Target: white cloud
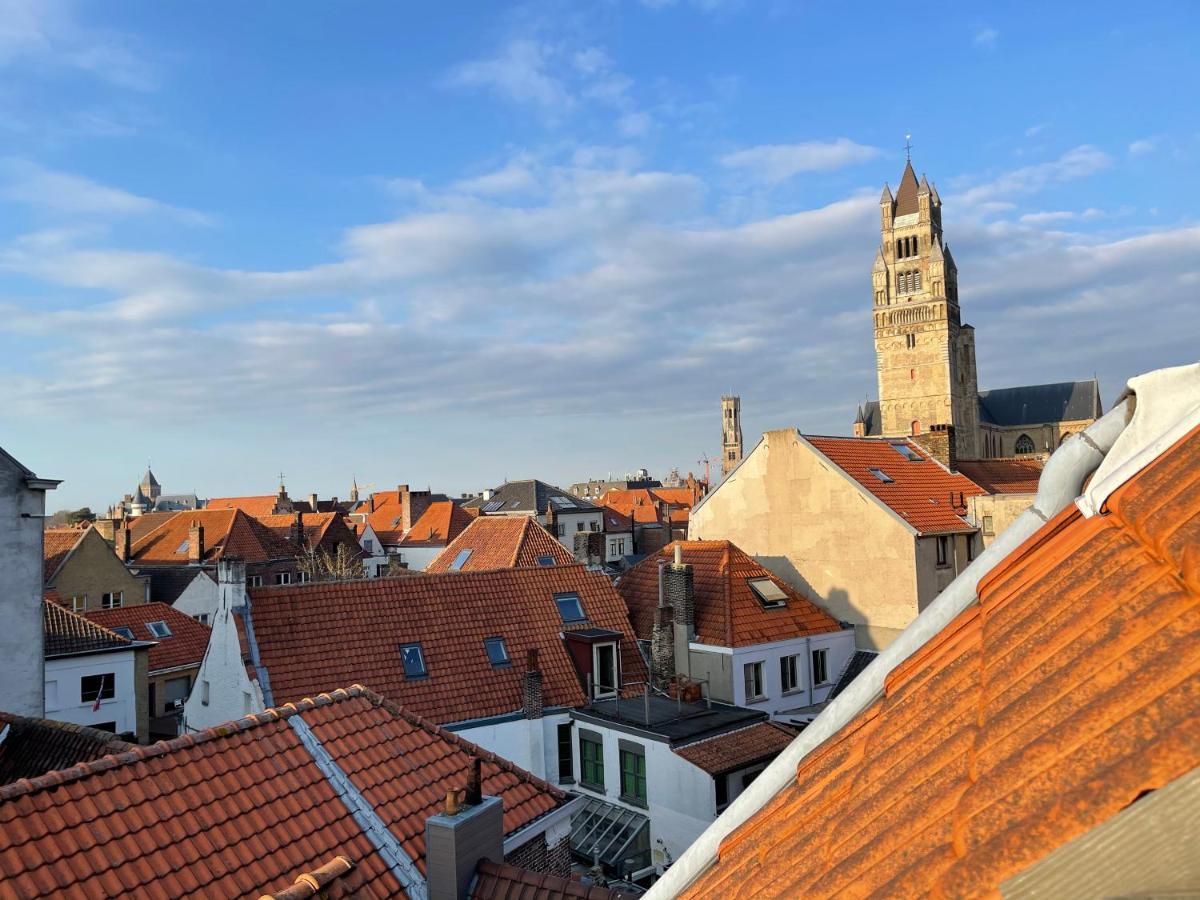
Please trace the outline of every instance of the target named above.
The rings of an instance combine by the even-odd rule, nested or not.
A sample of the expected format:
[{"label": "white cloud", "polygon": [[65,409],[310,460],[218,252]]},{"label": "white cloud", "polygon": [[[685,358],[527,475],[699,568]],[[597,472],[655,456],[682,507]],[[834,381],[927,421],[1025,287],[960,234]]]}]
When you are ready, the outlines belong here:
[{"label": "white cloud", "polygon": [[881,152],[878,148],[859,144],[846,137],[827,142],[817,141],[783,145],[761,145],[734,152],[721,157],[720,162],[724,167],[743,170],[757,179],[772,184],[784,181],[802,172],[827,171],[861,163],[877,157]]},{"label": "white cloud", "polygon": [[1015,169],[987,181],[970,186],[951,198],[952,202],[977,211],[991,211],[1012,206],[996,207],[997,203],[1011,204],[1013,199],[1022,195],[1035,194],[1053,185],[1093,175],[1109,167],[1112,161],[1107,154],[1090,145],[1082,145],[1065,153],[1056,160]]},{"label": "white cloud", "polygon": [[518,39],[510,42],[498,56],[464,63],[456,68],[449,77],[449,83],[456,86],[485,88],[508,100],[522,104],[530,104],[550,114],[564,114],[574,106],[575,100],[561,81],[549,73],[550,57],[553,51],[548,45],[529,39]]},{"label": "white cloud", "polygon": [[1025,129],[1024,133],[1026,137],[1031,138],[1035,137],[1043,132],[1047,128],[1049,127],[1049,123],[1039,123]]},{"label": "white cloud", "polygon": [[49,169],[24,159],[0,160],[0,196],[51,213],[74,216],[117,217],[143,215],[163,215],[188,224],[209,224],[208,216],[196,211],[177,207],[99,183],[78,175]]},{"label": "white cloud", "polygon": [[1145,138],[1136,140],[1129,144],[1128,149],[1128,153],[1132,156],[1139,156],[1146,155],[1153,152],[1157,146],[1157,140],[1153,138]]},{"label": "white cloud", "polygon": [[980,47],[990,49],[994,47],[999,36],[999,31],[991,27],[983,27],[976,30],[972,38],[974,45]]}]

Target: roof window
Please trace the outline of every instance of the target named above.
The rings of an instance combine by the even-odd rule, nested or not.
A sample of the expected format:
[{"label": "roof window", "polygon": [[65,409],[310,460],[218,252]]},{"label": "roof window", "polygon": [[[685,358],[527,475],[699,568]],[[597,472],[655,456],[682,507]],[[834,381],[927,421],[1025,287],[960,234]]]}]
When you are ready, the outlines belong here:
[{"label": "roof window", "polygon": [[518,498],[517,500],[513,500],[510,504],[510,509],[514,509],[519,508],[521,502]]},{"label": "roof window", "polygon": [[907,460],[916,462],[923,461],[923,457],[909,445],[905,443],[896,442],[889,444],[893,449]]},{"label": "roof window", "polygon": [[758,579],[747,579],[747,584],[755,594],[764,608],[771,609],[785,607],[787,603],[787,595],[777,583],[767,577]]},{"label": "roof window", "polygon": [[586,619],[578,594],[574,592],[556,593],[554,598],[563,622],[578,622]]},{"label": "roof window", "polygon": [[574,508],[576,505],[569,497],[555,495],[550,498],[550,502],[555,506],[561,509]]},{"label": "roof window", "polygon": [[155,638],[167,638],[172,636],[171,630],[163,620],[153,621],[147,623],[147,628]]},{"label": "roof window", "polygon": [[504,505],[504,501],[493,501],[488,503],[482,508],[482,512],[487,513],[497,511]]},{"label": "roof window", "polygon": [[881,469],[877,468],[869,468],[868,471],[881,482],[885,484],[890,484],[894,483],[894,479]]},{"label": "roof window", "polygon": [[415,679],[427,677],[427,670],[420,643],[400,645],[400,654],[406,679]]},{"label": "roof window", "polygon": [[489,660],[493,667],[501,667],[510,665],[511,662],[507,650],[505,641],[503,637],[491,637],[484,640],[485,647]]},{"label": "roof window", "polygon": [[130,640],[134,640],[134,636],[131,628],[127,626],[117,626],[110,629],[114,632]]},{"label": "roof window", "polygon": [[186,553],[188,550],[189,544],[188,540],[184,540],[179,546],[175,552],[178,554]]},{"label": "roof window", "polygon": [[451,563],[449,569],[452,571],[456,571],[461,570],[463,566],[468,560],[472,553],[472,549],[468,548],[460,551],[459,552]]},{"label": "roof window", "polygon": [[537,565],[541,567],[547,567],[554,566],[556,562],[554,557],[550,555],[541,555],[536,558]]}]

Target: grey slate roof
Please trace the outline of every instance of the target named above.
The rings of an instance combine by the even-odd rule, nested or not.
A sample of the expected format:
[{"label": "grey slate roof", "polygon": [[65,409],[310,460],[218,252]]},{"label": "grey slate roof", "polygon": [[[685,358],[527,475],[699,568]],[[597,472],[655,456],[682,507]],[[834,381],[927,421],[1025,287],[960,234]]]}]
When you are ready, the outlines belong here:
[{"label": "grey slate roof", "polygon": [[[581,498],[576,497],[557,487],[535,479],[507,482],[493,491],[491,497],[486,500],[481,497],[472,498],[462,505],[466,508],[479,508],[494,514],[521,514],[537,515],[544,514],[553,497],[565,498],[555,508],[555,514],[600,510],[597,506]],[[488,510],[488,506],[494,503],[503,504]]]},{"label": "grey slate roof", "polygon": [[881,435],[881,418],[880,414],[879,401],[875,400],[870,400],[865,402],[860,412],[865,426],[865,435],[870,436],[877,436]]},{"label": "grey slate roof", "polygon": [[907,161],[896,196],[896,202],[894,214],[897,218],[906,215],[914,214],[919,212],[919,205],[918,196],[920,191],[916,177],[910,162]]},{"label": "grey slate roof", "polygon": [[162,567],[138,567],[137,575],[150,577],[150,595],[152,601],[173,604],[197,577],[206,577],[215,582],[210,571],[194,566],[164,566]]},{"label": "grey slate roof", "polygon": [[1098,383],[1093,380],[1037,385],[980,391],[979,396],[981,422],[1003,426],[1030,425],[1056,422],[1099,418],[1102,412]]}]

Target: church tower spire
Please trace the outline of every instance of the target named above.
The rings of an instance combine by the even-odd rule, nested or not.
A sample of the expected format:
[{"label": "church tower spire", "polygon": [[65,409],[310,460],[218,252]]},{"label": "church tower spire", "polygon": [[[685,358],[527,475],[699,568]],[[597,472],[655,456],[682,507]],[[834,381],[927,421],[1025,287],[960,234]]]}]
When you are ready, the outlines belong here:
[{"label": "church tower spire", "polygon": [[957,285],[957,271],[943,240],[940,197],[923,174],[919,181],[909,159],[894,197],[886,186],[881,197],[881,244],[872,269],[873,312],[882,435],[922,435],[935,427],[953,426],[958,459],[978,457],[979,417],[973,328],[961,322]]}]

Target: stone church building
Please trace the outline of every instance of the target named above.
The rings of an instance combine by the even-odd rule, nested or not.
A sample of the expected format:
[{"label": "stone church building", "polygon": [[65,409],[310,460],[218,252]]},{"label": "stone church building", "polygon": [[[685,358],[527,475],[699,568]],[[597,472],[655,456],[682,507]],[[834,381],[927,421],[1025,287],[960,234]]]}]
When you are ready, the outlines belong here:
[{"label": "stone church building", "polygon": [[886,184],[880,201],[882,241],[872,271],[874,329],[879,398],[860,407],[854,426],[855,436],[914,436],[922,444],[950,441],[947,450],[959,459],[1049,455],[1066,437],[1090,425],[1102,413],[1098,385],[1094,380],[984,390],[978,390],[974,328],[961,320],[956,265],[942,234],[941,198],[923,175],[919,182],[909,161],[894,198]]}]

